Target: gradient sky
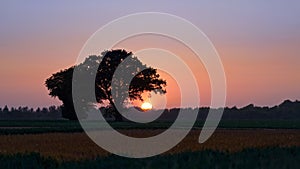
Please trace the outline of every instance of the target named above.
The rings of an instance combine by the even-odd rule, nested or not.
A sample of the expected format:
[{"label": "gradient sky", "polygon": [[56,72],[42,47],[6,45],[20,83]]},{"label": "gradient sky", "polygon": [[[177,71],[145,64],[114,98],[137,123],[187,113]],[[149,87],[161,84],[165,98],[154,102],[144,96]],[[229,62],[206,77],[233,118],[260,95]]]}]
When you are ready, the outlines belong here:
[{"label": "gradient sky", "polygon": [[[50,98],[44,84],[45,79],[55,72],[74,64],[79,52],[86,41],[94,32],[107,23],[122,16],[138,12],[163,12],[173,14],[185,18],[200,28],[212,41],[220,55],[224,66],[227,79],[227,106],[237,105],[238,107],[253,103],[257,105],[267,105],[271,106],[279,103],[286,99],[300,99],[300,6],[300,1],[294,0],[285,1],[279,0],[263,1],[259,0],[199,1],[116,1],[80,1],[76,0],[62,1],[55,0],[47,1],[30,0],[26,1],[6,0],[0,0],[0,80],[0,108],[5,105],[14,106],[25,106],[33,107],[60,104],[58,100]],[[208,82],[202,79],[202,92],[209,91]],[[209,92],[206,92],[203,106],[209,103]],[[176,92],[175,87],[170,89]],[[176,106],[175,102],[171,106]]]}]

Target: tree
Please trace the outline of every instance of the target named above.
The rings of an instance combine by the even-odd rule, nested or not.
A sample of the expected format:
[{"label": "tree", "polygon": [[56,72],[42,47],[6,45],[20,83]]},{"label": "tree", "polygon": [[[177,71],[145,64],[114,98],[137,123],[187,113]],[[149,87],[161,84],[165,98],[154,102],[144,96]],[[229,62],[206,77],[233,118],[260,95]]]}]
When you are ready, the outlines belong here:
[{"label": "tree", "polygon": [[32,109],[31,107],[29,110],[30,113],[33,113],[34,111],[33,107]]},{"label": "tree", "polygon": [[36,113],[40,113],[41,111],[40,107],[39,106],[36,110]]},{"label": "tree", "polygon": [[72,78],[74,67],[75,66],[73,66],[69,68],[56,73],[46,80],[45,84],[49,91],[49,95],[53,97],[56,97],[64,103],[61,107],[62,113],[62,117],[72,120],[78,119],[77,118],[76,114],[74,114],[75,111],[73,106],[72,97],[72,87],[71,89],[72,83]]},{"label": "tree", "polygon": [[29,108],[27,106],[22,108],[22,112],[28,112],[29,110]]},{"label": "tree", "polygon": [[45,114],[49,112],[48,109],[49,108],[43,107],[41,111],[41,112]]},{"label": "tree", "polygon": [[12,107],[11,108],[10,112],[16,112],[16,108]]},{"label": "tree", "polygon": [[58,112],[57,111],[56,106],[50,106],[49,108],[49,112],[52,113]]},{"label": "tree", "polygon": [[9,112],[8,106],[6,104],[4,108],[3,107],[3,112],[7,113],[8,112]]},{"label": "tree", "polygon": [[[166,93],[165,87],[167,82],[159,77],[161,76],[157,72],[157,70],[144,64],[130,52],[123,50],[112,50],[108,51],[102,52],[100,56],[93,55],[86,58],[84,62],[78,65],[73,66],[69,68],[56,73],[46,80],[45,84],[49,91],[49,95],[53,97],[58,97],[63,102],[62,111],[63,117],[73,120],[77,119],[72,100],[72,80],[73,72],[75,67],[85,76],[96,76],[95,85],[95,94],[97,103],[101,103],[108,102],[113,109],[114,114],[116,121],[122,121],[123,117],[116,109],[116,107],[123,107],[126,100],[136,100],[134,99],[142,100],[142,93],[153,91],[162,94]],[[117,68],[122,70],[123,74],[135,74],[131,82],[127,82],[124,77],[113,78]],[[88,109],[89,105],[95,105],[86,99],[83,104]],[[97,70],[96,75],[92,70]],[[128,91],[128,97],[125,96]],[[83,118],[85,117],[78,117]]]}]

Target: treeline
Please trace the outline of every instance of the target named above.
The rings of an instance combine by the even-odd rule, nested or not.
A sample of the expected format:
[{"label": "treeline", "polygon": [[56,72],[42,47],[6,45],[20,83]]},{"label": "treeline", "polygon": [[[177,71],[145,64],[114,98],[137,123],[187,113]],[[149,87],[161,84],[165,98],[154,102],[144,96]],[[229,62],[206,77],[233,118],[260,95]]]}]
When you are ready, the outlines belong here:
[{"label": "treeline", "polygon": [[41,108],[39,107],[35,109],[27,107],[28,106],[22,107],[22,106],[15,108],[17,107],[12,107],[4,106],[2,109],[0,106],[0,120],[53,120],[51,119],[55,120],[62,119],[61,112],[61,106],[55,106],[45,107]]},{"label": "treeline", "polygon": [[245,107],[239,109],[235,107],[231,108],[225,108],[223,116],[223,119],[234,119],[232,120],[239,119],[250,119],[248,120],[257,119],[271,119],[269,120],[284,119],[299,120],[300,118],[300,102],[296,100],[296,101],[293,102],[289,100],[285,101],[279,105],[271,107],[258,107],[251,104]]},{"label": "treeline", "polygon": [[[300,101],[293,101],[295,102],[288,100],[285,101],[279,105],[271,107],[262,107],[254,106],[253,104],[240,108],[235,107],[229,108],[228,107],[224,108],[224,111],[222,116],[222,120],[300,120]],[[165,109],[163,113],[159,118],[159,120],[167,121],[171,121],[175,120],[178,114],[179,110],[180,110],[187,113],[194,109],[188,108],[182,109],[176,108],[174,109],[166,110]],[[197,120],[205,120],[207,116],[210,109],[208,107],[199,109]],[[216,109],[212,109],[212,111],[216,111]]]},{"label": "treeline", "polygon": [[[234,107],[230,108],[226,107],[223,113],[222,120],[300,120],[300,101],[293,101],[287,100],[279,105],[271,107],[259,107],[252,104],[241,108]],[[21,107],[15,108],[13,107],[9,108],[6,106],[0,109],[0,120],[36,120],[40,119],[45,120],[57,120],[62,119],[62,106],[53,106],[46,108],[39,108],[35,109],[26,107]],[[176,108],[171,109],[165,109],[157,121],[174,121],[177,117],[178,113],[181,109],[185,114],[191,111],[195,111],[195,109],[189,108],[181,108],[183,109]],[[210,109],[207,107],[202,107],[204,108],[199,108],[197,120],[205,120],[207,116]],[[106,118],[113,121],[113,116],[114,112],[108,108],[103,108],[102,106],[101,111]],[[151,110],[154,111],[163,111],[161,110]],[[217,109],[212,109],[213,112]],[[151,112],[146,113],[152,113]]]}]

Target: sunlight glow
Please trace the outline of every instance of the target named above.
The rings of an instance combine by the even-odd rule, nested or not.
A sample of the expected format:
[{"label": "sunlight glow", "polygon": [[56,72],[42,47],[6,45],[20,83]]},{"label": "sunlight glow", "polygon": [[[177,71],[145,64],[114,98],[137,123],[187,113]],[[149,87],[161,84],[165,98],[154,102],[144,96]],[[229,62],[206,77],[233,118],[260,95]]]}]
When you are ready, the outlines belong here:
[{"label": "sunlight glow", "polygon": [[152,108],[152,104],[148,102],[144,102],[141,106],[141,109],[145,111],[153,109]]}]

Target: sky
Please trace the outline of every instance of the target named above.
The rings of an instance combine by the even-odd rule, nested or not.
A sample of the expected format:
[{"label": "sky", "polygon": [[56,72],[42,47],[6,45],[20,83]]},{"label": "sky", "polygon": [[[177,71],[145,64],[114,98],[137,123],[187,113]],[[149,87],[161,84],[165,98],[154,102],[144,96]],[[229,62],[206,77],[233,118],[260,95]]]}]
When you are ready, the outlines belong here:
[{"label": "sky", "polygon": [[[280,0],[264,1],[258,0],[200,1],[129,1],[125,0],[119,1],[87,1],[71,0],[61,1],[55,0],[49,1],[27,0],[29,1],[1,0],[0,5],[0,105],[19,106],[39,107],[62,104],[59,100],[50,98],[44,85],[45,81],[51,74],[74,64],[81,49],[90,36],[101,27],[113,20],[126,15],[139,12],[160,12],[172,14],[186,19],[202,30],[212,42],[219,54],[223,64],[227,81],[227,96],[226,105],[240,107],[252,103],[258,105],[274,106],[286,99],[300,100],[300,18],[300,2],[296,0],[284,1]],[[203,79],[197,79],[200,87],[202,105],[210,105],[210,88],[205,69],[197,72]],[[168,75],[163,75],[170,81],[167,98],[169,107],[178,107],[178,88]],[[132,50],[138,49],[141,42],[137,38],[128,41],[126,46]],[[156,43],[155,37],[145,37],[148,44],[163,45],[165,43]],[[184,58],[189,53],[183,53],[184,49],[178,47],[177,54]],[[177,44],[170,42],[166,47],[174,48]]]}]

